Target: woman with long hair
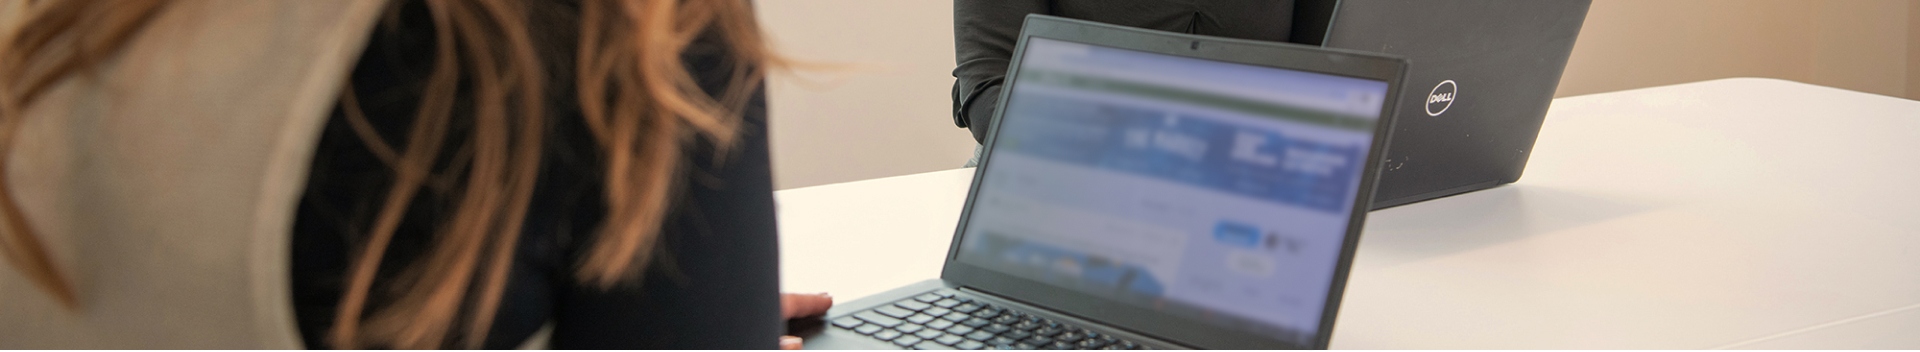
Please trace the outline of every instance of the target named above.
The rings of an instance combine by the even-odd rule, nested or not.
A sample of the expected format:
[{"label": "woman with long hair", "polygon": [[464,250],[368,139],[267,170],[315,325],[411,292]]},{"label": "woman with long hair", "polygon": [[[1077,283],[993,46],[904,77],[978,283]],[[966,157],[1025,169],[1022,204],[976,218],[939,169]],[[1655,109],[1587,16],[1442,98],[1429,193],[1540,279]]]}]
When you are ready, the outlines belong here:
[{"label": "woman with long hair", "polygon": [[[547,325],[557,348],[792,348],[798,342],[778,337],[782,318],[819,314],[831,303],[825,295],[780,295],[762,79],[775,64],[745,0],[381,0],[377,18],[360,23],[286,23],[286,27],[368,26],[358,55],[307,133],[282,137],[315,141],[296,206],[259,211],[287,213],[287,289],[300,336],[310,348],[513,348]],[[197,13],[234,13],[226,7],[323,6],[172,0],[31,0],[0,50],[0,168],[13,164],[10,155],[44,139],[20,131],[90,116],[89,108],[41,101],[61,89],[87,90],[87,80],[119,62],[121,52],[152,38],[194,36],[165,30]],[[0,170],[0,252],[27,281],[70,310],[88,310],[89,303],[45,244],[34,202],[22,202],[6,176],[21,170]],[[219,79],[181,86],[184,95],[219,90]],[[147,120],[193,121],[196,116],[141,116]],[[134,95],[104,84],[98,96]],[[65,262],[87,262],[83,252]],[[349,7],[367,0],[323,5]]]}]

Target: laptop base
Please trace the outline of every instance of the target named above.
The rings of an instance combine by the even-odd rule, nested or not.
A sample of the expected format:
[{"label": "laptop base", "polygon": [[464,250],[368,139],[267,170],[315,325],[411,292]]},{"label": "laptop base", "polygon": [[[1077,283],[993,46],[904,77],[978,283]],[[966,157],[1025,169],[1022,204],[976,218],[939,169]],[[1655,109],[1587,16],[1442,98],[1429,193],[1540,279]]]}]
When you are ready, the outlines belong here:
[{"label": "laptop base", "polygon": [[[1086,320],[951,284],[943,280],[932,279],[837,305],[821,318],[802,323],[803,327],[789,332],[803,338],[805,349],[948,349],[993,349],[997,346],[1018,343],[969,342],[965,340],[947,341],[945,345],[935,343],[936,338],[927,335],[942,335],[937,332],[917,337],[910,334],[900,334],[890,326],[884,330],[860,322],[864,319],[888,320],[888,324],[925,325],[952,331],[948,328],[974,330],[936,321],[918,323],[895,321],[889,317],[875,315],[879,309],[900,310],[896,302],[927,302],[915,299],[945,293],[956,299],[963,297],[978,305],[1008,312],[1017,311],[1063,327],[1051,333],[1039,332],[1046,329],[1025,328],[1035,334],[1021,337],[1046,336],[1063,338],[1077,331],[1098,331],[1100,342],[1069,349],[1184,349],[1188,348],[1103,324]],[[939,308],[943,313],[966,315],[959,306],[953,309]],[[883,335],[897,343],[884,341],[876,337]],[[915,327],[915,333],[934,329]],[[1033,349],[1043,349],[1044,345],[1035,345]],[[902,347],[897,342],[908,343]]]},{"label": "laptop base", "polygon": [[1394,199],[1380,200],[1373,203],[1371,209],[1375,211],[1393,207],[1453,196],[1496,187],[1510,183],[1510,181],[1493,180],[1477,183],[1409,196]]}]

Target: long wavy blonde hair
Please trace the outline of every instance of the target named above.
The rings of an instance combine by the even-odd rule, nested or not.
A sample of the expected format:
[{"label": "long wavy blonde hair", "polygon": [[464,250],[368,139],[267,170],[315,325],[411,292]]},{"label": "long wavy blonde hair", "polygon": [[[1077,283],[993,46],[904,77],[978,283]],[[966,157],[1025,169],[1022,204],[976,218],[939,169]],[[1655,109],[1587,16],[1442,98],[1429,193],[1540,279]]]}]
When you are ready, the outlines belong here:
[{"label": "long wavy blonde hair", "polygon": [[[435,348],[451,344],[478,348],[495,316],[541,162],[547,76],[528,28],[527,4],[519,0],[424,0],[434,26],[433,64],[405,143],[390,144],[374,133],[348,87],[340,99],[351,126],[374,154],[391,166],[395,180],[351,260],[345,291],[327,340],[335,347]],[[583,120],[601,149],[607,217],[575,274],[581,284],[603,287],[634,280],[645,270],[681,174],[683,146],[701,136],[724,148],[735,143],[740,110],[774,62],[745,0],[581,0],[575,87]],[[0,227],[0,250],[12,266],[71,310],[79,307],[74,289],[52,260],[14,199],[4,169],[26,109],[58,82],[94,68],[118,51],[152,19],[167,9],[171,0],[41,0],[30,5],[24,26],[0,43]],[[377,270],[409,204],[436,173],[457,174],[451,214],[438,226],[428,253],[377,290],[373,287]],[[703,92],[687,70],[681,54],[702,34],[716,35],[729,49],[732,76],[728,91],[716,98]],[[436,157],[447,147],[463,148],[457,170],[434,170]],[[369,296],[391,292],[390,303],[370,310]],[[471,134],[450,139],[449,127],[458,118]],[[470,116],[455,115],[457,101],[471,101]],[[465,141],[461,146],[445,146],[449,140]]]}]

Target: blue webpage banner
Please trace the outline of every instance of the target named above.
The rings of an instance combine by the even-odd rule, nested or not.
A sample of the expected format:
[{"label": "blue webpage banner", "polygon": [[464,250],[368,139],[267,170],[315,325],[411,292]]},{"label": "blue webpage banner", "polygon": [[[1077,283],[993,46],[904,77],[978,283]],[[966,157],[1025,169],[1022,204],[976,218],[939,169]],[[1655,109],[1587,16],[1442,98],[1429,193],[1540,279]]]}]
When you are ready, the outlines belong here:
[{"label": "blue webpage banner", "polygon": [[[1162,179],[1335,214],[1343,213],[1363,162],[1365,145],[1335,145],[1291,136],[1271,128],[1258,128],[1185,113],[1122,105],[1079,97],[1051,96],[1041,99],[1015,99],[1009,105],[1004,120],[1020,125],[1016,128],[1001,128],[996,152],[1013,152],[1062,162]],[[1047,116],[1043,118],[1022,118],[1018,116]]]}]

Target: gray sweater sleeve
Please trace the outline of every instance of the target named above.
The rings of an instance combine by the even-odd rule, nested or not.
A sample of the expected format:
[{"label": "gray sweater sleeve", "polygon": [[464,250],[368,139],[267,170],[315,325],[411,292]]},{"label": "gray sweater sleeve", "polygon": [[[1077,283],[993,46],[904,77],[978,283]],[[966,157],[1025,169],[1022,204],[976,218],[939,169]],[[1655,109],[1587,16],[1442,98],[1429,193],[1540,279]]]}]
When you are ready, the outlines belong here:
[{"label": "gray sweater sleeve", "polygon": [[[952,72],[956,79],[953,89],[953,121],[957,126],[970,128],[976,141],[983,141],[991,126],[992,113],[999,103],[1000,89],[1026,15],[1037,13],[1149,29],[1243,39],[1283,42],[1289,41],[1295,2],[1290,0],[954,0],[954,23],[957,68]],[[1328,1],[1310,1],[1323,7]]]},{"label": "gray sweater sleeve", "polygon": [[970,128],[976,141],[983,141],[990,122],[991,114],[998,102],[1000,83],[1006,72],[1025,16],[1032,13],[1050,14],[1048,0],[954,0],[954,29],[957,67],[952,71],[956,80],[953,87],[953,118],[956,126]]}]

